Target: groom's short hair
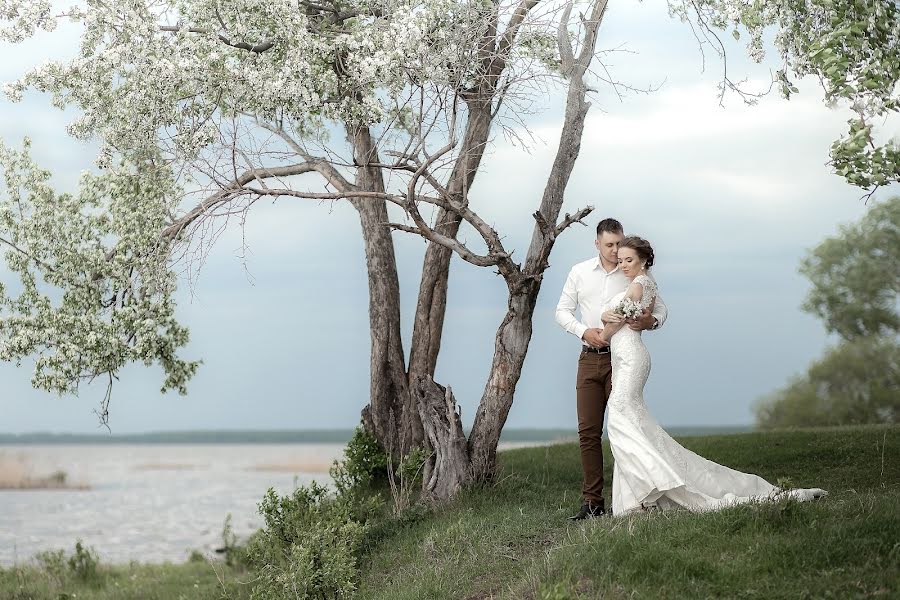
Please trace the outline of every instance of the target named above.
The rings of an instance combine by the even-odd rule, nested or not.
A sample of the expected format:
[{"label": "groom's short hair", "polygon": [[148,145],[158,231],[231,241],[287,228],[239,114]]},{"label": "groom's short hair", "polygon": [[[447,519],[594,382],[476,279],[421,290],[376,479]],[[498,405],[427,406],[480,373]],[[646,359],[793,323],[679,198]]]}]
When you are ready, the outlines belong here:
[{"label": "groom's short hair", "polygon": [[622,224],[618,220],[611,218],[607,218],[600,221],[597,226],[596,232],[598,239],[603,232],[616,233],[622,233],[624,232]]}]

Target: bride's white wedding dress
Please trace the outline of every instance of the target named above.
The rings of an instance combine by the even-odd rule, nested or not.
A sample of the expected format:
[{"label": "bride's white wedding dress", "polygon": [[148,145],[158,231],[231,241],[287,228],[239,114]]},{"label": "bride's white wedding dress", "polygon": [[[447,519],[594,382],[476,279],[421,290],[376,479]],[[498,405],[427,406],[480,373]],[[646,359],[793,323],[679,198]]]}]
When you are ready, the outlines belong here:
[{"label": "bride's white wedding dress", "polygon": [[[824,496],[827,492],[817,489],[783,491],[758,476],[733,470],[706,459],[682,447],[663,430],[649,412],[643,398],[643,389],[649,375],[651,363],[649,353],[642,340],[641,333],[624,326],[610,340],[612,367],[612,391],[608,401],[608,436],[614,459],[612,494],[612,514],[618,515],[650,506],[666,509],[680,507],[696,511],[714,510],[735,504],[778,497],[784,493],[801,501]],[[640,307],[648,308],[657,295],[657,284],[648,275],[639,275],[633,281],[644,286]],[[624,296],[625,292],[613,297],[608,308],[615,307]]]}]

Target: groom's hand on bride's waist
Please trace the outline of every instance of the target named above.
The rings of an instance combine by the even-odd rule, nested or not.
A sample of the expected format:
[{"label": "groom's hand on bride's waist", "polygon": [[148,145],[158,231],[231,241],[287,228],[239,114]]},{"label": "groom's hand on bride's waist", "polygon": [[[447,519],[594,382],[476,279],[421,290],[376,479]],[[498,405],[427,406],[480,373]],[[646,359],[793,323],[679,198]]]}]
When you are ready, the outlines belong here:
[{"label": "groom's hand on bride's waist", "polygon": [[582,336],[582,340],[588,345],[594,347],[604,347],[609,345],[607,341],[603,340],[600,336],[602,330],[598,328],[588,328]]},{"label": "groom's hand on bride's waist", "polygon": [[653,329],[656,323],[656,321],[648,308],[642,311],[641,316],[631,319],[627,319],[626,321],[631,329],[635,331],[639,331]]}]

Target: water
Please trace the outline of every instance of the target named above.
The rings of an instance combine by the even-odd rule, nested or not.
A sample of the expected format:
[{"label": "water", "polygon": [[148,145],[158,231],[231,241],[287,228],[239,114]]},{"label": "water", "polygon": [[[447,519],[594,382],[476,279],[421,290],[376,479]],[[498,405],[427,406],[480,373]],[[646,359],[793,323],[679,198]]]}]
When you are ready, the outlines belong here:
[{"label": "water", "polygon": [[103,562],[120,563],[136,560],[143,562],[184,561],[193,549],[209,554],[222,544],[221,534],[226,515],[231,514],[234,533],[244,537],[262,525],[256,506],[270,486],[283,495],[312,480],[331,482],[326,470],[333,460],[343,455],[341,444],[312,444],[258,445],[65,445],[0,447],[0,455],[7,464],[25,465],[33,477],[45,476],[61,469],[66,472],[69,484],[86,484],[90,489],[0,490],[0,566],[28,561],[38,551],[64,548],[70,553],[78,537],[97,550]]},{"label": "water", "polygon": [[[0,446],[0,471],[26,468],[32,477],[44,477],[62,469],[71,485],[86,484],[90,489],[0,490],[0,566],[27,563],[39,551],[64,549],[71,554],[77,538],[95,549],[104,563],[126,563],[133,560],[148,563],[183,562],[194,549],[211,556],[222,543],[222,530],[226,516],[231,513],[233,529],[240,539],[263,525],[256,506],[270,486],[283,495],[313,480],[329,484],[328,467],[344,453],[342,444],[313,444],[91,445],[76,444]],[[536,442],[502,442],[501,448],[529,446]]]}]

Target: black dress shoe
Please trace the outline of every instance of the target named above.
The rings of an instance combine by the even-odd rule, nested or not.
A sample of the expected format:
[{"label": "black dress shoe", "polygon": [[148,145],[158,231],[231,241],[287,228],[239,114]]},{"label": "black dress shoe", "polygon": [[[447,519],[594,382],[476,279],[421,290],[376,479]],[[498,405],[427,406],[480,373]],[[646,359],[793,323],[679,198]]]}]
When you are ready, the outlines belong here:
[{"label": "black dress shoe", "polygon": [[569,517],[569,520],[580,520],[601,517],[606,513],[605,508],[603,503],[595,504],[586,501],[581,507],[579,511],[576,515]]}]

